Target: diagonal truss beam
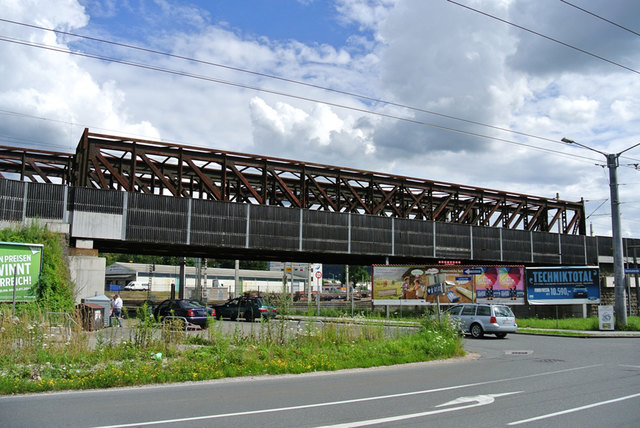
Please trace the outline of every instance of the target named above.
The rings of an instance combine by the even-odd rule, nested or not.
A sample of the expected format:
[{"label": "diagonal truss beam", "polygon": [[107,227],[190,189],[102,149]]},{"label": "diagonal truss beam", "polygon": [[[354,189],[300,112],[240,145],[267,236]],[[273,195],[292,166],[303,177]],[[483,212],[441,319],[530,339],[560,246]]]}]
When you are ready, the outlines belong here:
[{"label": "diagonal truss beam", "polygon": [[0,173],[2,177],[18,177],[22,180],[49,182],[109,189],[255,204],[289,206],[305,209],[427,220],[548,232],[555,228],[563,234],[587,234],[583,201],[573,202],[482,188],[277,158],[93,133],[87,129],[80,140],[75,155],[0,146]]}]

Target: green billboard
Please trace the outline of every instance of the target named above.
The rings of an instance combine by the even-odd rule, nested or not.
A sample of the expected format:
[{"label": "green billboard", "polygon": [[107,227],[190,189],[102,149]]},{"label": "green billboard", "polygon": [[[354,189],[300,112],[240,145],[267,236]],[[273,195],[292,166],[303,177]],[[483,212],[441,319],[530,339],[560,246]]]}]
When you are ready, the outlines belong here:
[{"label": "green billboard", "polygon": [[35,287],[39,280],[42,264],[42,260],[43,244],[28,244],[22,243],[0,242],[0,301],[26,301],[35,299]]}]

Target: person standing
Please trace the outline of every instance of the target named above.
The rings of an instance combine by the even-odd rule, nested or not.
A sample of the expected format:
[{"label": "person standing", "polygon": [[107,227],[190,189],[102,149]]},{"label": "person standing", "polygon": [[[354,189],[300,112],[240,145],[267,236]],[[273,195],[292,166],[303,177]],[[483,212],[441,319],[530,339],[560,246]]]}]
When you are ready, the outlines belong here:
[{"label": "person standing", "polygon": [[408,292],[410,287],[409,278],[407,277],[405,277],[401,286],[401,299],[406,299],[407,297],[407,292]]},{"label": "person standing", "polygon": [[122,312],[123,302],[119,295],[116,293],[111,301],[111,315],[109,321],[109,327],[114,326],[112,321],[115,316],[120,328],[122,324],[121,318]]},{"label": "person standing", "polygon": [[424,290],[421,284],[420,283],[419,279],[415,279],[414,283],[414,287],[413,289],[415,294],[415,298],[418,299],[423,299],[424,297]]}]

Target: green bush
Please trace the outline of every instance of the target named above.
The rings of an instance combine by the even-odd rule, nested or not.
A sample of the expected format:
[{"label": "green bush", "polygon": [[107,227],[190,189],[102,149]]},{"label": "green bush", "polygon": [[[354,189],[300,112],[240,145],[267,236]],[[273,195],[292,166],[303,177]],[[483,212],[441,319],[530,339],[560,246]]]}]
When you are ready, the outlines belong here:
[{"label": "green bush", "polygon": [[66,245],[63,241],[62,235],[55,234],[37,223],[15,229],[11,228],[0,230],[0,241],[43,244],[43,265],[40,280],[35,290],[38,305],[42,307],[47,311],[58,312],[72,312],[74,307],[73,288],[70,280],[69,273],[63,250]]}]

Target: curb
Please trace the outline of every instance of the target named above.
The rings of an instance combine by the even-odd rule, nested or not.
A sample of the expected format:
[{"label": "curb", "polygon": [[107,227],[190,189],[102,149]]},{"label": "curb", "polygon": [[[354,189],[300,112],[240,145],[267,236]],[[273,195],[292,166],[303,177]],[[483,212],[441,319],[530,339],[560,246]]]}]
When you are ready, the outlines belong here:
[{"label": "curb", "polygon": [[[586,331],[566,330],[551,330],[547,331],[534,329],[536,331],[519,330],[513,334],[544,336],[562,337],[571,338],[580,338],[589,339],[593,338],[597,339],[602,338],[640,338],[640,332],[626,332],[622,331],[618,332],[605,332],[599,333]],[[571,334],[564,334],[569,333]]]}]

